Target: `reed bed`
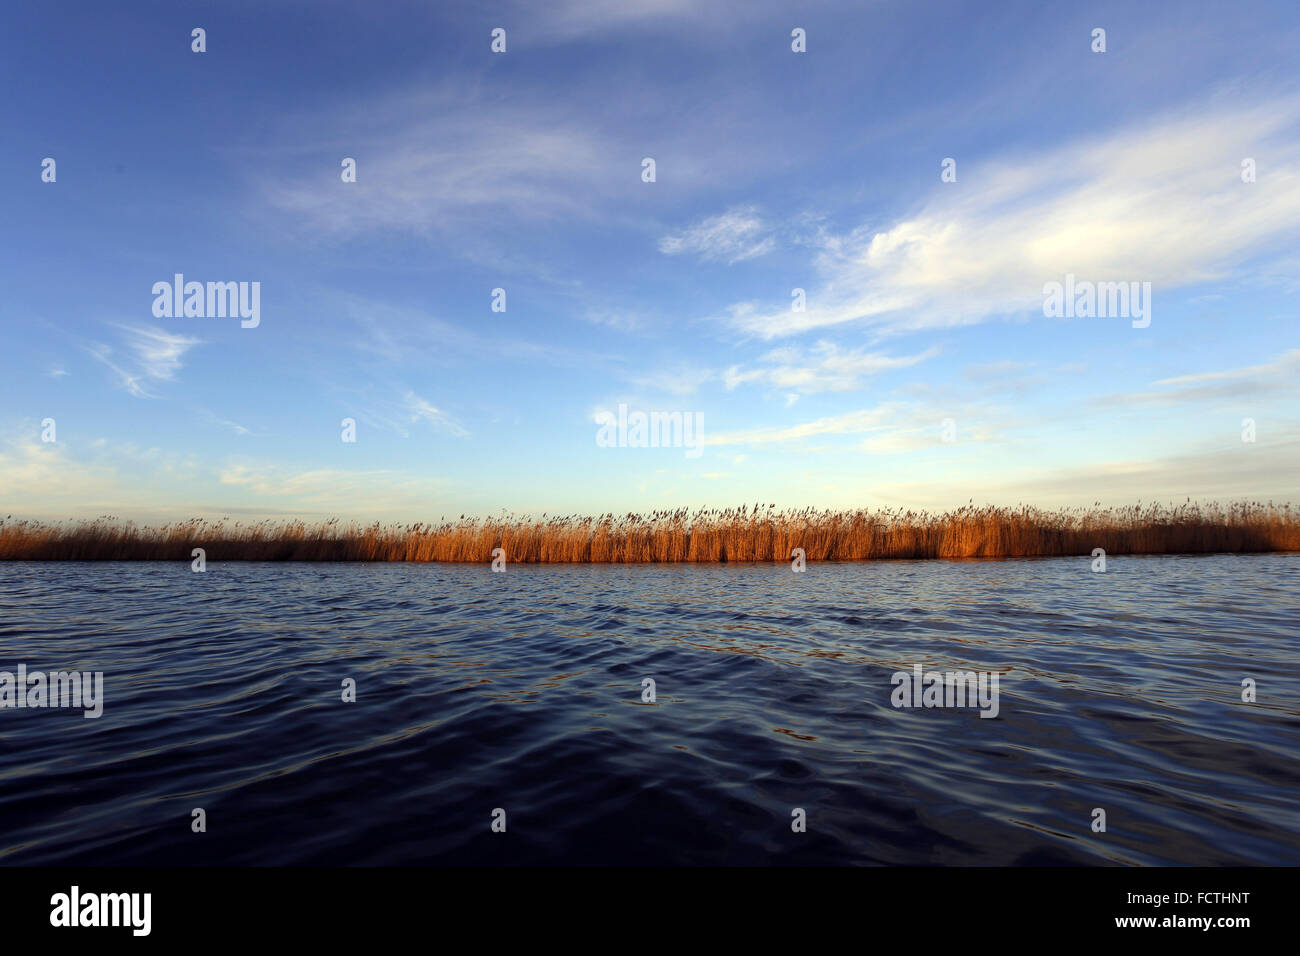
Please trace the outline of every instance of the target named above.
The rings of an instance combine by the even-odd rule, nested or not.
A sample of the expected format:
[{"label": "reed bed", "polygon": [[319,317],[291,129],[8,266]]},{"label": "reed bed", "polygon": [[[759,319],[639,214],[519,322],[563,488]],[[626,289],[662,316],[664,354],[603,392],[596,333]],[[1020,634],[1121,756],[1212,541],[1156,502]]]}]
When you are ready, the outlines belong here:
[{"label": "reed bed", "polygon": [[204,548],[208,560],[282,561],[489,562],[495,548],[503,548],[510,563],[697,563],[789,561],[794,548],[803,548],[808,560],[943,559],[1086,555],[1101,547],[1108,554],[1143,554],[1300,551],[1300,512],[1270,503],[1135,505],[1121,508],[1047,510],[1031,507],[968,506],[942,513],[908,510],[777,510],[772,506],[580,516],[465,518],[433,524],[344,524],[340,520],[235,522],[197,519],[146,527],[108,517],[88,521],[47,523],[9,518],[0,521],[0,560],[130,560],[189,561],[194,548]]}]

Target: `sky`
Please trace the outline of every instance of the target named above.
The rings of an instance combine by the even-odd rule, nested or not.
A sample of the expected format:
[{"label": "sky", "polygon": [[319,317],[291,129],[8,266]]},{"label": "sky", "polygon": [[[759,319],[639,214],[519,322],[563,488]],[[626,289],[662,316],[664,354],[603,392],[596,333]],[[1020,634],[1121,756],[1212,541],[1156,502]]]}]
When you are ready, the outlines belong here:
[{"label": "sky", "polygon": [[[800,3],[652,0],[438,3],[170,2],[6,4],[0,18],[0,243],[0,515],[47,520],[107,515],[147,522],[202,517],[433,521],[465,515],[629,512],[684,507],[946,508],[974,503],[1058,508],[1192,500],[1300,502],[1300,71],[1300,6],[1294,3]],[[180,273],[189,281],[258,283],[258,317],[170,314],[153,288]],[[606,441],[621,404],[627,415],[677,412],[696,425],[695,447],[638,447],[636,433]],[[1046,290],[1068,279],[1137,288],[1144,318],[1100,305],[1057,314]]]}]

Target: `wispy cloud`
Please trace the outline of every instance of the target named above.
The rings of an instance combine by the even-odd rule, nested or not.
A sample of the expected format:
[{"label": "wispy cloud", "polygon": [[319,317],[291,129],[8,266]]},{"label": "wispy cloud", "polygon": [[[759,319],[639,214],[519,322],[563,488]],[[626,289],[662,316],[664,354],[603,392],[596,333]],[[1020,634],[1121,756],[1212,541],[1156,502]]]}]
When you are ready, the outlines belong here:
[{"label": "wispy cloud", "polygon": [[1246,379],[1255,380],[1293,373],[1300,370],[1300,349],[1290,349],[1271,362],[1263,364],[1213,372],[1198,373],[1159,380],[1155,385],[1179,385],[1215,381],[1225,381]]},{"label": "wispy cloud", "polygon": [[[640,37],[654,30],[733,30],[742,22],[783,14],[788,6],[773,0],[712,0],[702,3],[697,0],[558,0],[542,5],[524,0],[515,0],[512,21],[523,23],[519,35],[526,37],[529,43],[539,42],[558,43],[597,37],[603,40],[624,31],[635,30]],[[808,0],[803,7],[809,13],[825,4],[820,0]]]},{"label": "wispy cloud", "polygon": [[[608,185],[614,172],[608,159],[613,151],[597,128],[553,104],[487,104],[469,90],[443,88],[401,91],[336,110],[328,116],[299,117],[287,126],[293,137],[275,174],[261,182],[261,197],[271,207],[291,214],[303,229],[333,235],[350,235],[392,229],[426,233],[462,227],[469,218],[501,214],[543,221],[559,215],[586,217],[591,211],[584,198]],[[358,166],[356,183],[341,184],[338,157],[354,157]],[[320,129],[353,129],[347,138],[322,138]],[[303,154],[313,158],[306,170],[300,161]]]},{"label": "wispy cloud", "polygon": [[427,310],[349,294],[338,290],[328,290],[328,298],[364,333],[358,338],[353,335],[352,347],[362,350],[387,363],[426,366],[432,360],[444,360],[449,351],[479,359],[504,360],[531,365],[542,364],[560,367],[589,367],[593,364],[619,361],[618,357],[546,342],[530,341],[504,331],[493,334],[483,334],[445,320]]},{"label": "wispy cloud", "polygon": [[860,434],[894,427],[903,415],[902,407],[894,403],[885,403],[869,409],[861,409],[793,425],[763,426],[720,433],[705,437],[703,444],[711,446],[779,444],[818,436]]},{"label": "wispy cloud", "polygon": [[128,336],[129,342],[142,373],[146,378],[163,381],[173,381],[176,373],[181,367],[181,359],[188,350],[201,343],[200,339],[184,335],[169,333],[159,328],[121,326]]},{"label": "wispy cloud", "polygon": [[1095,404],[1104,407],[1170,407],[1193,402],[1223,399],[1261,398],[1266,396],[1293,393],[1295,376],[1300,370],[1300,349],[1290,349],[1270,363],[1219,371],[1198,373],[1159,380],[1147,391],[1099,396]]},{"label": "wispy cloud", "polygon": [[228,489],[237,489],[256,496],[270,505],[268,513],[311,513],[337,515],[372,514],[378,511],[416,513],[433,506],[447,493],[447,482],[392,469],[361,470],[313,467],[297,467],[280,463],[241,461],[228,464],[218,474],[218,483]]},{"label": "wispy cloud", "polygon": [[[928,405],[890,401],[872,407],[820,418],[792,425],[759,427],[718,434],[705,438],[705,445],[743,445],[756,446],[789,444],[817,438],[840,436],[866,435],[856,446],[857,450],[873,454],[894,454],[953,446],[945,444],[943,435],[949,415]],[[1005,440],[1000,430],[1007,422],[998,420],[996,409],[968,407],[971,417],[963,414],[959,438],[961,447]]]},{"label": "wispy cloud", "polygon": [[113,348],[105,343],[91,343],[85,347],[87,352],[115,373],[119,384],[134,397],[153,398],[159,397],[146,388],[146,383],[173,381],[182,366],[182,358],[188,350],[201,343],[200,339],[172,333],[153,327],[119,326],[126,335],[128,354],[119,359]]},{"label": "wispy cloud", "polygon": [[676,395],[687,395],[696,392],[703,384],[714,379],[715,373],[711,370],[685,364],[672,367],[662,368],[649,375],[635,376],[630,379],[633,384],[666,392]]},{"label": "wispy cloud", "polygon": [[[169,510],[171,514],[190,514],[188,506],[177,502],[194,487],[197,466],[191,456],[154,447],[142,447],[129,442],[98,440],[82,443],[61,439],[55,443],[36,442],[25,436],[36,433],[34,428],[22,427],[0,435],[0,488],[4,488],[4,510],[26,517],[87,517],[108,513],[141,515]],[[182,483],[181,495],[176,494],[176,482]]]},{"label": "wispy cloud", "polygon": [[422,422],[431,425],[435,430],[443,431],[458,437],[464,437],[469,434],[452,416],[436,407],[412,391],[408,391],[404,398],[404,407],[410,414],[410,423]]},{"label": "wispy cloud", "polygon": [[79,504],[85,504],[88,493],[101,492],[105,489],[121,490],[122,486],[113,469],[75,461],[67,443],[43,443],[8,435],[0,447],[0,487],[5,488],[5,508],[19,513],[30,502],[52,502],[60,505],[80,498]]},{"label": "wispy cloud", "polygon": [[919,476],[919,480],[877,484],[872,489],[883,501],[914,507],[943,508],[964,504],[969,495],[979,502],[1011,505],[1028,502],[1041,506],[1071,506],[1100,500],[1105,507],[1159,499],[1166,494],[1180,502],[1186,498],[1212,500],[1253,499],[1294,500],[1298,490],[1296,477],[1300,463],[1300,439],[1290,436],[1275,442],[1246,445],[1236,440],[1229,446],[1197,450],[1142,460],[1113,458],[1061,466],[1048,465],[1019,471],[1012,477],[973,474],[958,487],[930,476]]},{"label": "wispy cloud", "polygon": [[113,349],[107,345],[100,343],[93,343],[85,347],[86,352],[110,369],[117,377],[118,384],[135,397],[144,398],[157,398],[143,387],[140,374],[122,367],[113,357]]},{"label": "wispy cloud", "polygon": [[205,410],[201,413],[206,420],[219,427],[230,429],[235,434],[240,436],[253,435],[253,431],[247,427],[237,422],[227,419],[223,419]]},{"label": "wispy cloud", "polygon": [[[665,206],[653,201],[666,192],[675,202],[706,189],[737,188],[792,165],[812,144],[771,141],[769,114],[750,86],[732,81],[721,85],[698,110],[663,114],[664,86],[594,76],[558,87],[509,84],[506,92],[491,82],[419,82],[303,110],[279,121],[272,136],[231,149],[260,169],[252,178],[246,213],[297,233],[310,241],[409,234],[446,243],[458,257],[489,262],[509,249],[547,267],[547,257],[517,240],[528,230],[566,235],[585,222],[644,229],[649,207],[661,215]],[[657,159],[660,179],[653,188],[641,181],[641,161],[648,154]],[[356,160],[356,182],[342,183],[340,162],[344,156]],[[740,248],[748,254],[764,244],[761,239]],[[537,17],[553,21],[550,8]],[[715,135],[724,121],[729,135]]]},{"label": "wispy cloud", "polygon": [[753,206],[739,206],[718,215],[703,219],[677,234],[663,237],[659,243],[659,250],[667,255],[693,254],[706,261],[720,261],[729,264],[762,256],[772,251],[776,244],[769,228]]},{"label": "wispy cloud", "polygon": [[[1292,98],[1245,108],[1218,107],[1127,128],[1032,158],[986,162],[958,157],[958,181],[936,185],[922,209],[881,229],[865,226],[847,235],[825,235],[816,265],[823,282],[809,292],[806,312],[792,312],[788,301],[768,309],[755,302],[734,303],[723,319],[746,332],[768,339],[860,320],[893,331],[969,324],[995,316],[1041,310],[1044,284],[1070,274],[1096,281],[1150,281],[1155,293],[1224,276],[1261,249],[1284,249],[1300,232],[1300,178],[1289,172],[1300,160],[1300,100]],[[1243,184],[1239,176],[1243,153],[1261,156],[1257,183]]]},{"label": "wispy cloud", "polygon": [[592,34],[605,34],[620,28],[633,28],[644,29],[648,24],[680,22],[698,11],[697,5],[690,0],[558,0],[546,7],[544,12],[532,3],[519,3],[519,13],[527,17],[527,36],[553,41],[574,39]]},{"label": "wispy cloud", "polygon": [[851,391],[858,388],[864,378],[885,371],[913,366],[939,354],[940,349],[936,346],[912,355],[892,356],[864,349],[842,350],[834,343],[822,341],[809,350],[792,347],[779,348],[766,353],[761,360],[768,366],[746,370],[734,365],[725,372],[724,380],[729,390],[743,384],[763,384],[786,391],[794,390],[794,395],[827,392]]}]

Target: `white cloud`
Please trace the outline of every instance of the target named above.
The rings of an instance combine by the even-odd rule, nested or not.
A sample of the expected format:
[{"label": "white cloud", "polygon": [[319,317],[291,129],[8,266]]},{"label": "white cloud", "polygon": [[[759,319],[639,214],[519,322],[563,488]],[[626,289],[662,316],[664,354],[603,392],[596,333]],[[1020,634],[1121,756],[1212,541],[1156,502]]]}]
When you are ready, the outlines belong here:
[{"label": "white cloud", "polygon": [[[943,423],[933,415],[919,413],[913,416],[908,426],[886,433],[869,437],[858,446],[861,450],[873,455],[906,453],[914,451],[932,449],[943,446]],[[998,434],[985,424],[963,428],[958,434],[963,448],[971,443],[983,444],[1000,440]]]},{"label": "white cloud", "polygon": [[[303,467],[245,459],[218,466],[206,464],[195,456],[99,438],[80,445],[64,440],[46,444],[29,438],[38,429],[24,424],[0,437],[0,487],[5,491],[4,513],[44,520],[78,519],[110,514],[141,520],[171,520],[239,513],[256,513],[268,516],[319,515],[355,515],[369,519],[384,515],[410,516],[443,501],[449,487],[446,482],[400,470],[357,470]],[[251,505],[242,498],[246,494],[256,496]],[[218,501],[205,506],[204,499]]]},{"label": "white cloud", "polygon": [[43,503],[63,503],[73,501],[83,505],[88,488],[110,488],[116,491],[125,490],[112,468],[76,462],[71,456],[66,442],[47,443],[11,438],[0,449],[0,486],[5,489],[5,510],[21,511],[27,502],[39,500]]},{"label": "white cloud", "polygon": [[792,425],[763,426],[733,431],[705,437],[704,445],[779,445],[828,436],[866,436],[853,447],[871,454],[894,454],[917,450],[944,447],[943,434],[946,420],[953,419],[957,424],[957,439],[960,446],[1006,441],[1005,432],[1019,423],[996,406],[967,402],[955,402],[949,407],[915,402],[887,401],[870,408],[851,411]]},{"label": "white cloud", "polygon": [[173,381],[182,366],[182,358],[188,350],[201,343],[199,338],[170,333],[155,327],[117,326],[126,333],[127,347],[131,353],[124,359],[115,358],[114,348],[102,343],[92,343],[86,347],[86,352],[116,373],[120,385],[136,398],[158,398],[145,386],[149,382]]},{"label": "white cloud", "polygon": [[[1041,312],[1044,284],[1072,273],[1081,280],[1152,282],[1157,322],[1162,291],[1231,275],[1249,256],[1292,249],[1300,228],[1300,177],[1291,172],[1300,161],[1300,100],[1292,98],[1234,110],[1222,107],[1133,126],[1106,136],[1081,140],[1037,157],[983,163],[958,157],[958,182],[935,185],[926,205],[883,229],[864,227],[844,236],[824,236],[817,266],[823,282],[809,293],[807,311],[796,314],[786,301],[768,309],[746,301],[728,307],[724,321],[766,339],[860,320],[893,331],[974,323],[1001,314]],[[1243,184],[1238,176],[1243,153],[1262,157],[1257,183]]]},{"label": "white cloud", "polygon": [[[505,360],[522,364],[585,368],[618,360],[619,356],[566,347],[552,342],[538,343],[514,337],[504,330],[490,329],[486,334],[456,325],[427,310],[354,295],[332,288],[323,293],[329,305],[339,308],[362,329],[363,335],[358,337],[349,333],[349,346],[364,351],[386,363],[415,366],[424,369],[432,362],[447,362],[447,353],[452,352],[495,362]],[[391,373],[385,368],[383,379],[391,379]]]},{"label": "white cloud", "polygon": [[925,480],[892,484],[872,483],[871,492],[885,502],[912,508],[947,508],[964,504],[969,496],[979,503],[1013,505],[1027,502],[1042,507],[1091,505],[1099,499],[1103,506],[1128,505],[1135,501],[1172,499],[1181,504],[1187,496],[1194,500],[1294,500],[1300,492],[1296,477],[1300,472],[1300,439],[1288,436],[1280,441],[1250,445],[1235,441],[1217,448],[1202,448],[1160,458],[1140,461],[1118,459],[1018,471],[1010,477],[970,475],[960,482]]},{"label": "white cloud", "polygon": [[[783,16],[788,6],[771,0],[593,0],[554,0],[546,4],[517,0],[510,20],[520,24],[520,29],[511,35],[526,37],[525,42],[570,42],[595,37],[605,41],[623,31],[635,30],[643,38],[649,31],[690,30],[693,35],[703,30],[733,30],[741,23],[766,17]],[[826,4],[811,0],[801,6],[806,14]]]},{"label": "white cloud", "polygon": [[[451,245],[458,257],[486,263],[522,255],[550,279],[558,278],[535,242],[520,243],[521,233],[570,229],[581,222],[644,229],[647,218],[664,208],[655,195],[666,188],[677,200],[704,190],[737,189],[763,176],[796,167],[799,155],[813,151],[812,142],[771,140],[769,111],[750,85],[732,81],[720,85],[698,110],[662,112],[666,88],[616,76],[587,75],[556,87],[546,83],[510,87],[506,96],[494,82],[422,82],[384,92],[356,93],[346,100],[294,113],[257,141],[230,148],[256,169],[245,213],[312,243],[402,231]],[[661,186],[651,189],[640,181],[642,157],[657,158]],[[356,182],[342,183],[340,162],[345,156],[356,160]],[[525,29],[515,28],[510,43],[527,44]],[[535,12],[537,19],[554,20],[553,10]],[[714,18],[696,13],[699,23],[717,25]],[[716,135],[722,123],[728,135]]]},{"label": "white cloud", "polygon": [[901,407],[894,403],[886,403],[871,409],[857,410],[794,425],[762,426],[706,436],[702,443],[709,446],[754,445],[784,443],[806,438],[828,435],[857,434],[893,428],[902,416]]},{"label": "white cloud", "polygon": [[[742,384],[757,383],[784,390],[796,390],[793,395],[846,391],[857,389],[864,377],[893,369],[910,367],[939,354],[938,346],[913,355],[891,356],[862,349],[842,350],[831,342],[821,341],[809,351],[794,347],[778,348],[767,353],[761,359],[768,367],[745,370],[734,365],[725,372],[724,379],[728,389],[733,389]],[[787,405],[793,403],[787,394]]]},{"label": "white cloud", "polygon": [[187,350],[201,343],[199,339],[189,336],[169,333],[161,329],[150,327],[122,327],[129,337],[129,344],[135,353],[135,358],[144,376],[151,379],[165,381],[174,380],[175,374],[181,367],[181,360]]},{"label": "white cloud", "polygon": [[[589,216],[591,194],[608,186],[617,170],[608,160],[614,150],[594,125],[553,104],[489,104],[465,90],[442,89],[395,93],[322,116],[298,117],[285,129],[295,153],[346,156],[357,160],[356,183],[342,184],[338,159],[327,166],[313,159],[316,172],[304,172],[297,155],[286,155],[262,184],[262,201],[293,216],[303,229],[313,234],[350,235],[393,228],[422,233],[453,229],[495,213],[536,220]],[[320,129],[353,129],[347,139],[322,138]]]},{"label": "white cloud", "polygon": [[115,373],[119,384],[133,396],[141,398],[153,398],[158,397],[147,391],[141,383],[141,375],[137,372],[124,368],[113,359],[113,351],[111,347],[101,343],[94,343],[86,347],[86,352],[106,366]]},{"label": "white cloud", "polygon": [[1290,349],[1270,363],[1221,371],[1200,373],[1168,378],[1155,382],[1152,390],[1134,393],[1104,395],[1095,400],[1098,405],[1109,407],[1170,407],[1192,402],[1222,399],[1260,398],[1271,395],[1292,394],[1294,376],[1300,369],[1300,349]]},{"label": "white cloud", "polygon": [[424,422],[432,426],[435,430],[444,431],[458,437],[466,437],[468,433],[452,416],[436,407],[412,391],[407,391],[404,400],[404,407],[410,414],[410,423]]},{"label": "white cloud", "polygon": [[667,255],[692,254],[706,261],[721,261],[730,264],[764,255],[775,249],[775,240],[770,233],[770,229],[753,206],[738,206],[719,215],[701,220],[677,235],[664,236],[659,243],[659,250]]},{"label": "white cloud", "polygon": [[330,505],[350,499],[358,495],[371,498],[377,497],[379,489],[392,490],[393,486],[404,483],[401,473],[388,470],[358,471],[327,468],[305,469],[300,470],[284,466],[261,464],[257,465],[233,464],[221,470],[218,477],[221,484],[246,488],[258,495],[274,498],[293,498],[302,503],[317,506]]},{"label": "white cloud", "polygon": [[643,331],[650,323],[645,317],[635,312],[624,309],[614,309],[603,307],[590,307],[580,316],[587,322],[626,333],[633,333]]},{"label": "white cloud", "polygon": [[535,34],[547,39],[566,40],[597,33],[606,33],[622,27],[642,27],[657,22],[674,22],[690,16],[697,11],[697,4],[689,0],[557,0],[544,8],[544,12],[531,3],[521,5],[520,14],[532,13],[535,17],[529,25],[529,37]]},{"label": "white cloud", "polygon": [[674,367],[660,370],[650,375],[630,378],[631,382],[639,386],[656,389],[676,395],[686,395],[695,393],[700,386],[714,378],[715,373],[710,370],[687,365],[681,365]]},{"label": "white cloud", "polygon": [[1155,385],[1179,385],[1212,381],[1223,381],[1247,379],[1256,380],[1292,373],[1300,369],[1300,349],[1290,349],[1270,363],[1215,372],[1200,373],[1158,380]]}]

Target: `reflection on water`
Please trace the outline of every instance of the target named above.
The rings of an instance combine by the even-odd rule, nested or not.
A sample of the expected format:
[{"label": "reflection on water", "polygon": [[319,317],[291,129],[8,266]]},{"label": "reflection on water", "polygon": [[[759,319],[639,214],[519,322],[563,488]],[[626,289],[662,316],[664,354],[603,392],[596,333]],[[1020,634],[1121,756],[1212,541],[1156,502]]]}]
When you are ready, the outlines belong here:
[{"label": "reflection on water", "polygon": [[[1300,863],[1299,555],[1112,558],[1104,575],[1089,572],[1089,559],[812,565],[801,575],[784,566],[511,566],[505,575],[469,566],[218,564],[197,575],[185,564],[0,564],[0,668],[103,670],[104,717],[89,721],[73,710],[0,710],[0,861],[10,864],[412,864],[427,863],[806,864]],[[927,669],[999,672],[1000,714],[990,721],[971,709],[894,709],[890,675],[918,664]],[[207,810],[208,833],[189,832],[193,808]],[[807,810],[807,833],[791,832],[793,808]],[[1258,702],[1241,702],[1242,679],[1257,681]],[[357,703],[340,702],[343,679],[357,681]],[[1093,808],[1106,809],[1107,833],[1092,833]],[[507,833],[489,830],[496,807],[507,811]],[[655,679],[656,702],[641,701],[644,677]]]}]

